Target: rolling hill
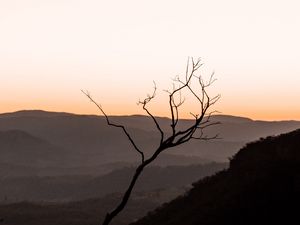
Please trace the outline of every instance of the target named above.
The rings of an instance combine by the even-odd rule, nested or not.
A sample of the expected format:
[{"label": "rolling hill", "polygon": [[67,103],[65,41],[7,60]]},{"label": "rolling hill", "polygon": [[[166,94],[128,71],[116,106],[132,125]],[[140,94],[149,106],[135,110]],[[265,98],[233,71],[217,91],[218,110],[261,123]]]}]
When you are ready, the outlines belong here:
[{"label": "rolling hill", "polygon": [[[156,208],[159,204],[165,202],[168,198],[161,199],[162,190],[164,196],[169,193],[169,198],[176,196],[178,192],[173,195],[171,189],[141,192],[137,191],[133,194],[131,201],[125,211],[114,221],[113,225],[124,225],[134,221],[133,225],[158,225],[162,224],[175,225],[193,225],[200,224],[207,225],[224,224],[249,225],[282,224],[293,225],[299,224],[298,207],[300,199],[300,129],[290,133],[262,138],[258,141],[249,143],[238,152],[230,161],[230,167],[214,175],[195,182],[190,190],[183,195]],[[23,224],[25,220],[27,225],[42,224],[46,225],[55,224],[67,225],[99,224],[104,216],[106,211],[112,208],[121,196],[116,193],[99,199],[93,199],[75,202],[56,204],[58,203],[26,203],[4,204],[0,205],[0,214],[5,224]],[[164,174],[169,177],[180,177],[171,175],[167,170],[158,169],[156,172],[150,171],[152,175],[159,174]],[[85,184],[91,185],[94,183],[103,184],[102,178],[93,178]],[[110,178],[116,176],[124,174],[120,171],[116,171]],[[155,208],[157,209],[148,213],[144,218],[137,219]],[[151,176],[144,176],[151,181]],[[121,185],[114,182],[114,186]]]},{"label": "rolling hill", "polygon": [[35,137],[28,133],[20,130],[10,130],[6,131],[0,131],[0,163],[16,165],[21,166],[34,166],[38,167],[55,166],[63,165],[66,161],[66,155],[65,150],[61,148],[54,145],[40,138]]},{"label": "rolling hill", "polygon": [[[124,135],[121,130],[107,126],[103,116],[85,115],[77,115],[66,113],[46,112],[44,111],[34,110],[32,111],[22,111],[11,113],[0,114],[0,131],[17,130],[23,131],[35,137],[46,141],[57,147],[64,149],[67,155],[67,160],[66,165],[73,167],[86,167],[97,166],[109,163],[124,162],[128,162],[133,163],[139,160],[138,156]],[[300,121],[280,121],[276,122],[256,121],[246,118],[221,115],[212,117],[212,120],[220,121],[221,125],[207,129],[207,134],[220,134],[222,139],[208,142],[191,141],[185,145],[172,149],[168,154],[198,157],[198,160],[205,162],[210,161],[227,162],[229,157],[235,154],[245,143],[265,136],[278,134],[296,129],[300,126]],[[122,124],[126,125],[139,146],[145,150],[146,155],[150,155],[151,150],[157,146],[159,139],[158,133],[153,123],[149,117],[138,115],[131,116],[111,116],[112,120]],[[157,118],[164,130],[169,133],[170,122],[169,118]],[[182,120],[179,125],[182,129],[192,122],[192,120]],[[184,160],[177,160],[173,157],[173,162],[166,165],[176,165],[182,161],[188,161],[186,157]]]},{"label": "rolling hill", "polygon": [[[115,170],[103,176],[90,176],[84,175],[40,177],[41,176],[34,176],[10,177],[0,178],[0,202],[8,202],[29,201],[42,202],[40,201],[57,202],[62,202],[104,197],[109,194],[117,193],[121,193],[125,190],[134,171],[133,166]],[[223,163],[212,163],[210,164],[201,165],[179,166],[159,167],[155,166],[147,168],[136,186],[136,190],[142,192],[150,192],[159,189],[181,189],[190,185],[198,179],[215,173],[220,170],[226,168],[227,164]]]}]

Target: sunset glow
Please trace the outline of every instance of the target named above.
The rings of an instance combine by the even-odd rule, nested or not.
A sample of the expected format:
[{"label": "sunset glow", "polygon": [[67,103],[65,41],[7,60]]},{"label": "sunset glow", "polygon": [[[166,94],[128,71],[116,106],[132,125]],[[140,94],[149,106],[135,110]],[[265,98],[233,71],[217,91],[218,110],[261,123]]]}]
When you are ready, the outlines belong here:
[{"label": "sunset glow", "polygon": [[[158,95],[150,107],[157,116],[169,116],[166,93],[163,91],[171,87],[173,77],[184,74],[188,56],[201,57],[204,64],[201,73],[207,79],[214,70],[217,79],[210,91],[212,95],[221,94],[222,98],[215,108],[223,114],[230,114],[264,120],[300,120],[300,106],[298,102],[300,95],[300,29],[299,1],[288,0],[276,1],[267,0],[241,1],[235,0],[223,1],[219,0],[205,1],[187,0],[183,1],[159,0],[146,1],[140,0],[119,1],[85,0],[2,0],[0,4],[0,113],[28,109],[39,109],[53,111],[63,111],[82,114],[99,114],[97,108],[80,92],[87,89],[97,101],[104,107],[108,114],[143,114],[141,107],[135,104],[153,90],[153,80],[157,83]],[[192,104],[187,106],[182,116],[187,117],[189,112],[195,110]]]}]

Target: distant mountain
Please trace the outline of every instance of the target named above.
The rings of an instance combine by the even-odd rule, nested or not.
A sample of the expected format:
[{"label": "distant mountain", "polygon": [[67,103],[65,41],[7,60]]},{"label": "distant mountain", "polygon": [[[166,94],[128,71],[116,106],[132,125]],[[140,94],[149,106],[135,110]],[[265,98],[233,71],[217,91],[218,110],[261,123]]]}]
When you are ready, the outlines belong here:
[{"label": "distant mountain", "polygon": [[[104,163],[100,159],[97,165],[75,166],[73,164],[75,160],[80,160],[80,157],[73,156],[73,153],[62,148],[52,144],[47,141],[20,130],[9,130],[7,131],[0,131],[0,177],[29,176],[54,176],[77,175],[88,175],[97,176],[105,174],[117,169],[118,169],[128,166],[133,166],[137,164],[137,162],[116,161],[108,163]],[[207,163],[210,161],[197,157],[162,154],[161,156],[153,165],[161,166],[176,165],[187,165],[203,163]]]},{"label": "distant mountain", "polygon": [[[134,171],[134,167],[129,167],[112,171],[112,172],[102,176],[95,177],[93,176],[81,175],[49,177],[8,177],[0,178],[0,202],[6,199],[6,202],[31,201],[59,201],[57,202],[79,200],[91,198],[97,198],[114,193],[122,193],[125,191],[129,181]],[[136,191],[145,192],[145,191],[150,192],[159,189],[179,189],[190,185],[198,179],[215,173],[227,167],[227,164],[223,163],[210,163],[212,164],[201,165],[179,166],[171,166],[163,168],[155,166],[147,168],[138,183],[135,189]]]},{"label": "distant mountain", "polygon": [[66,116],[71,116],[76,114],[61,112],[51,112],[40,110],[22,110],[20,111],[5,113],[0,114],[0,117],[5,118],[11,118],[28,117],[49,117]]},{"label": "distant mountain", "polygon": [[[33,136],[44,140],[51,144],[60,148],[65,149],[68,159],[66,162],[69,167],[86,167],[97,166],[108,163],[123,162],[134,163],[140,160],[138,155],[133,149],[126,137],[121,130],[107,126],[105,119],[101,116],[89,115],[76,115],[68,113],[47,112],[35,110],[31,111],[22,111],[11,113],[0,114],[0,131],[17,130],[21,130]],[[290,131],[300,127],[300,121],[286,121],[272,122],[256,121],[246,118],[222,115],[212,117],[212,120],[222,122],[220,125],[207,129],[207,134],[210,135],[220,134],[221,139],[207,142],[196,141],[192,141],[186,144],[175,148],[168,152],[168,154],[198,157],[197,159],[204,162],[211,161],[227,162],[229,157],[236,153],[246,142],[252,141],[260,137],[277,134]],[[159,135],[153,122],[149,117],[138,115],[131,116],[112,116],[111,119],[116,122],[127,126],[130,133],[134,138],[139,146],[145,151],[146,155],[150,155],[152,150],[159,144]],[[166,132],[170,132],[170,119],[158,117],[157,119]],[[181,120],[179,126],[182,129],[192,123],[193,120]],[[188,161],[186,157],[184,160],[177,160],[173,157],[173,166],[182,161]]]},{"label": "distant mountain", "polygon": [[[163,168],[159,167],[152,167],[146,168],[141,177],[137,182],[135,190],[140,191],[149,191],[157,189],[164,189],[177,188],[185,186],[188,186],[198,179],[214,174],[219,171],[227,167],[227,164],[223,163],[213,163],[209,164],[203,165],[179,166],[171,166]],[[134,172],[136,168],[125,168],[120,170],[116,170],[111,173],[98,178],[96,178],[85,184],[85,187],[83,188],[85,197],[92,198],[102,196],[106,193],[117,192],[123,192],[127,187],[129,183],[130,179]]]},{"label": "distant mountain", "polygon": [[[36,137],[46,140],[54,145],[62,147],[68,151],[72,165],[76,167],[81,166],[94,166],[107,163],[121,161],[134,162],[139,160],[138,156],[131,146],[127,139],[123,134],[121,130],[107,126],[103,117],[89,116],[83,116],[60,113],[52,113],[40,111],[22,111],[22,112],[0,115],[0,130],[6,131],[7,130],[16,129],[24,131]],[[135,129],[133,130],[129,128],[129,132],[133,133],[138,143],[144,143],[145,146],[152,145],[152,140],[155,135],[150,132]]]},{"label": "distant mountain", "polygon": [[[81,166],[75,167],[69,165],[69,161],[71,157],[67,156],[66,157],[65,163],[61,163],[61,158],[57,159],[52,159],[48,158],[48,166],[43,163],[33,163],[37,157],[34,154],[26,157],[29,158],[25,164],[24,159],[20,160],[14,160],[14,158],[19,158],[19,154],[15,154],[9,161],[7,157],[1,158],[0,163],[0,179],[3,177],[7,178],[20,177],[20,176],[27,177],[41,177],[74,176],[78,175],[83,176],[100,176],[125,167],[132,167],[137,165],[137,162],[122,162],[106,163],[98,165],[85,166]],[[175,165],[179,166],[183,166],[201,164],[207,164],[212,162],[207,161],[195,156],[188,156],[176,155],[162,154],[158,160],[153,163],[153,166],[158,166],[163,167]],[[31,160],[32,164],[26,163]]]},{"label": "distant mountain", "polygon": [[253,122],[255,121],[249,118],[237,116],[225,115],[213,115],[212,118],[213,121],[219,121],[221,123],[246,123]]},{"label": "distant mountain", "polygon": [[40,138],[35,137],[28,133],[20,130],[10,130],[6,131],[0,131],[0,163],[11,164],[15,164],[21,166],[39,166],[39,167],[63,165],[65,161],[66,156],[64,150]]},{"label": "distant mountain", "polygon": [[[72,167],[65,163],[64,165],[48,166],[38,164],[26,165],[20,165],[15,163],[10,163],[0,162],[0,178],[29,177],[46,177],[69,176],[73,176],[77,175],[82,176],[98,176],[106,174],[111,172],[114,170],[134,165],[132,163],[120,162],[104,164],[96,166],[92,166]],[[61,160],[55,160],[55,164]],[[54,165],[54,162],[50,163]]]},{"label": "distant mountain", "polygon": [[209,225],[222,224],[244,225],[289,224],[287,225],[300,224],[299,212],[300,192],[300,130],[278,136],[270,136],[248,144],[235,155],[230,162],[230,168],[217,174],[194,183],[193,188],[186,194],[160,207],[132,225],[158,225],[162,224],[175,225],[194,225],[198,224]]}]

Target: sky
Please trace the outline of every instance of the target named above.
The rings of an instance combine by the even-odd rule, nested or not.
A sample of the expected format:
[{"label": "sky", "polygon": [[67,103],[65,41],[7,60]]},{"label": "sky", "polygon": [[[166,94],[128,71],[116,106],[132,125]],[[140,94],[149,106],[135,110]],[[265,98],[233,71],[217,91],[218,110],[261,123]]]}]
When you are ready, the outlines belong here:
[{"label": "sky", "polygon": [[[172,78],[184,74],[188,57],[200,57],[203,63],[200,73],[207,80],[213,71],[218,81],[209,89],[209,95],[221,94],[221,99],[214,108],[224,114],[243,116],[263,120],[300,120],[300,105],[297,101],[300,97],[300,42],[300,26],[299,1],[254,0],[250,1],[236,0],[212,0],[208,1],[194,0],[113,0],[109,1],[95,0],[0,0],[0,113],[26,109],[39,109],[53,111],[63,111],[84,114],[99,114],[97,108],[80,92],[87,89],[94,98],[105,109],[106,113],[116,115],[143,114],[142,108],[135,103],[152,92],[154,80],[159,90],[155,99],[149,107],[156,116],[170,116],[165,89],[172,87]],[[187,112],[197,110],[191,100],[183,109],[182,117],[189,117]]]}]

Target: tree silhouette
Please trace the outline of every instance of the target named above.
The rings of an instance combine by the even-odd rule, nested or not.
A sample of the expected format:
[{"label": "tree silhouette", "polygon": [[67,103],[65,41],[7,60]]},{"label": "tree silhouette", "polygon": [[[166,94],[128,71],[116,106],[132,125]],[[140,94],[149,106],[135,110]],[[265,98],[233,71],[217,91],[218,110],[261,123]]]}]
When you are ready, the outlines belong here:
[{"label": "tree silhouette", "polygon": [[[171,132],[170,134],[163,131],[157,119],[150,111],[147,106],[150,101],[155,98],[157,88],[154,82],[154,92],[143,100],[139,102],[143,109],[153,121],[160,135],[160,141],[158,146],[149,158],[146,158],[144,152],[138,147],[133,139],[124,126],[111,122],[109,117],[103,109],[91,96],[88,91],[82,91],[98,108],[104,116],[108,125],[122,129],[124,133],[127,137],[135,150],[140,156],[141,162],[137,167],[128,187],[119,203],[112,211],[107,213],[102,225],[108,225],[124,208],[128,202],[129,199],[136,182],[142,173],[145,167],[152,163],[160,154],[168,149],[184,144],[192,139],[203,140],[209,140],[218,138],[218,135],[212,136],[208,136],[204,135],[204,129],[214,125],[219,124],[219,122],[212,122],[210,119],[212,114],[217,111],[209,111],[212,106],[219,100],[220,95],[210,97],[206,89],[213,84],[215,80],[212,74],[208,82],[205,82],[200,75],[196,75],[196,73],[202,65],[200,58],[194,62],[194,58],[189,58],[187,63],[184,81],[177,76],[174,80],[172,91],[168,91],[169,99],[168,103],[171,116]],[[185,100],[181,94],[183,90],[187,90],[189,94],[193,96],[199,106],[197,114],[190,112],[194,119],[194,122],[186,128],[180,130],[178,126],[179,119],[179,109],[183,104]],[[198,87],[197,90],[192,84],[196,79]]]}]

